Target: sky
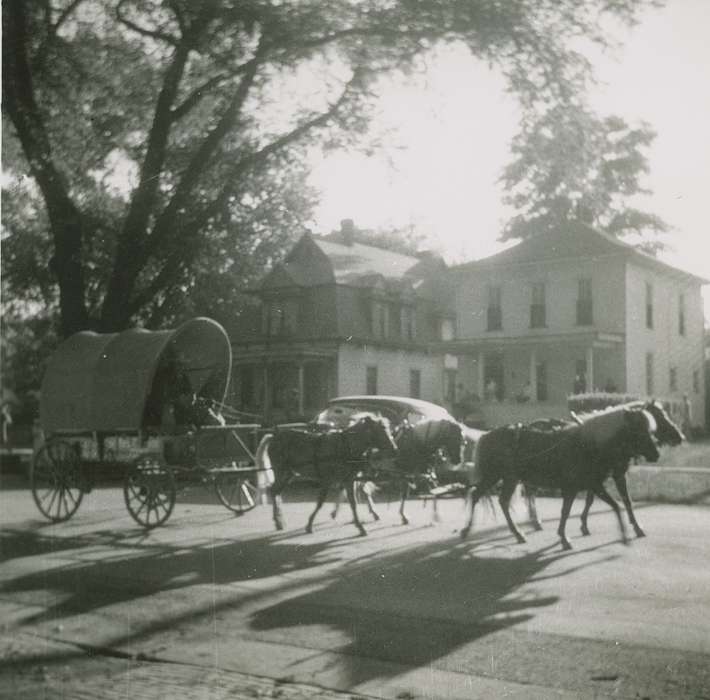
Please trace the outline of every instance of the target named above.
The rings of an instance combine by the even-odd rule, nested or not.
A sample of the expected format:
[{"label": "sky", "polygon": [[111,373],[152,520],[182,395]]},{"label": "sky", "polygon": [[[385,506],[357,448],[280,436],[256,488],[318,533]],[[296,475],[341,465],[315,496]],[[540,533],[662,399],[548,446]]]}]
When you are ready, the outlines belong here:
[{"label": "sky", "polygon": [[[484,257],[502,249],[497,240],[507,215],[501,203],[501,189],[496,182],[509,159],[508,145],[516,130],[518,112],[514,98],[505,93],[502,79],[461,49],[449,49],[429,61],[427,73],[410,86],[390,85],[380,101],[377,125],[388,148],[371,156],[353,153],[335,153],[315,162],[311,184],[322,193],[313,228],[323,234],[339,227],[340,219],[351,217],[360,228],[412,227],[451,262]],[[710,0],[668,0],[667,7],[648,11],[638,26],[619,35],[624,44],[612,53],[594,59],[599,84],[591,94],[592,104],[602,113],[615,113],[632,122],[644,120],[654,128],[658,136],[649,152],[650,173],[646,183],[654,194],[640,203],[647,210],[659,215],[675,228],[668,238],[669,250],[660,257],[674,265],[710,278],[710,40]],[[706,319],[710,317],[710,285],[704,289]]]}]

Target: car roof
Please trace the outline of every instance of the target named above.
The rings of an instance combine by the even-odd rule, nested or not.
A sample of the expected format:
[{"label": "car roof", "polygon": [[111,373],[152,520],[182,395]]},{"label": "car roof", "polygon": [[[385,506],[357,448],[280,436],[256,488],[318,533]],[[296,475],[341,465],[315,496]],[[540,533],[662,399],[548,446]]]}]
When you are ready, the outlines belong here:
[{"label": "car roof", "polygon": [[396,411],[409,411],[413,410],[426,416],[449,416],[448,411],[444,407],[424,400],[406,397],[379,395],[354,395],[350,396],[336,397],[328,402],[329,406],[340,404],[367,404],[371,406],[379,406]]}]

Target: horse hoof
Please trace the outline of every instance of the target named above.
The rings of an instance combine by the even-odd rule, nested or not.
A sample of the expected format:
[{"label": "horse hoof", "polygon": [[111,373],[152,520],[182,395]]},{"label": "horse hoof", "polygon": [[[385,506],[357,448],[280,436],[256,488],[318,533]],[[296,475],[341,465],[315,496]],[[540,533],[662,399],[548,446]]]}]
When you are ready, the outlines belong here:
[{"label": "horse hoof", "polygon": [[360,530],[359,531],[359,537],[364,537],[368,535],[367,531],[363,529],[362,529]]},{"label": "horse hoof", "polygon": [[337,514],[334,510],[330,515],[331,519],[336,519],[337,515]]},{"label": "horse hoof", "polygon": [[584,536],[589,536],[590,534],[590,533],[589,529],[585,526],[584,525],[581,529],[581,534]]},{"label": "horse hoof", "polygon": [[646,533],[644,532],[642,528],[638,527],[635,528],[635,533],[638,539],[639,538],[646,537]]},{"label": "horse hoof", "polygon": [[380,520],[380,516],[376,513],[373,513],[372,516],[374,521],[378,521]]},{"label": "horse hoof", "polygon": [[536,522],[534,523],[533,524],[533,529],[536,531],[542,531],[543,529],[542,523]]},{"label": "horse hoof", "polygon": [[275,527],[277,531],[281,531],[284,530],[284,526],[283,523],[279,522],[275,522]]},{"label": "horse hoof", "polygon": [[409,520],[405,517],[402,517],[401,520],[401,524],[403,525],[407,525],[409,524]]},{"label": "horse hoof", "polygon": [[569,551],[573,549],[572,545],[567,540],[563,540],[561,543],[562,545],[562,549],[565,551]]},{"label": "horse hoof", "polygon": [[519,544],[523,544],[527,542],[526,538],[524,536],[520,535],[519,535],[515,537],[517,538],[516,539],[518,543]]},{"label": "horse hoof", "polygon": [[307,534],[311,534],[313,533],[313,529],[311,525],[307,525],[309,526],[306,526],[305,531]]},{"label": "horse hoof", "polygon": [[461,529],[460,532],[461,539],[465,539],[467,536],[470,530],[470,528],[469,527],[465,527]]}]

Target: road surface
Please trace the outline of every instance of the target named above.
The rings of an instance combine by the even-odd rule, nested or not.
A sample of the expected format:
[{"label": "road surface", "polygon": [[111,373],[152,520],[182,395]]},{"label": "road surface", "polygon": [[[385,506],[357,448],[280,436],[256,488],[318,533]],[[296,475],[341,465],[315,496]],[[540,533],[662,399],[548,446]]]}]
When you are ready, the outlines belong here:
[{"label": "road surface", "polygon": [[274,532],[269,507],[262,506],[238,519],[194,488],[181,497],[168,524],[148,534],[137,528],[125,510],[119,488],[105,488],[88,495],[72,522],[54,525],[42,520],[27,491],[5,484],[0,493],[0,697],[15,698],[293,698],[325,697],[430,698],[710,698],[710,508],[703,506],[640,505],[637,514],[649,536],[623,546],[614,519],[601,503],[592,513],[590,537],[580,537],[576,516],[567,528],[575,550],[562,552],[556,534],[559,500],[539,499],[545,531],[529,534],[527,544],[515,545],[499,512],[479,509],[471,536],[462,541],[457,531],[465,518],[461,500],[445,501],[440,524],[431,525],[431,509],[420,503],[409,504],[410,526],[399,525],[396,504],[382,504],[379,523],[365,521],[370,536],[359,538],[344,509],[335,523],[324,509],[311,536],[302,532],[310,503],[285,503],[286,531]]}]

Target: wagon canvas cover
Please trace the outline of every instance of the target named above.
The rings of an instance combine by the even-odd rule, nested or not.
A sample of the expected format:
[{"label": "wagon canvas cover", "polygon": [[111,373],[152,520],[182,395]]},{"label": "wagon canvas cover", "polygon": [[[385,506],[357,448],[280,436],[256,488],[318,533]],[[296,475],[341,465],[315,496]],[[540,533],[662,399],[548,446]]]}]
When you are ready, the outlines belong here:
[{"label": "wagon canvas cover", "polygon": [[231,362],[231,346],[227,335],[221,325],[208,318],[195,318],[173,330],[155,331],[133,329],[113,334],[102,334],[86,331],[75,334],[64,341],[51,356],[42,384],[40,404],[40,420],[46,435],[58,431],[90,431],[109,432],[141,429],[144,419],[146,402],[151,392],[158,368],[169,358],[177,363],[188,378],[194,391],[214,400],[223,401],[228,387]]}]

